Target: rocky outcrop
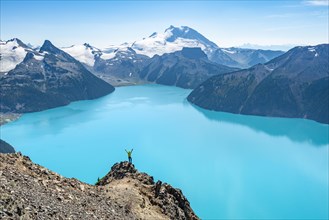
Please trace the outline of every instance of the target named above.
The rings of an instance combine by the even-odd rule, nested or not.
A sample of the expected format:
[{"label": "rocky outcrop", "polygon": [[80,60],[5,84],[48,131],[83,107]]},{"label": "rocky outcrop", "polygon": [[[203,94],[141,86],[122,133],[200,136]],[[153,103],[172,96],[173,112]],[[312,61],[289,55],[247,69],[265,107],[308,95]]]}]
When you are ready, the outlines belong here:
[{"label": "rocky outcrop", "polygon": [[145,196],[148,201],[149,205],[155,206],[159,208],[160,212],[171,219],[198,219],[198,218],[193,211],[188,201],[183,194],[181,190],[174,188],[169,184],[158,181],[155,184],[153,177],[145,173],[141,173],[136,170],[133,164],[126,162],[122,162],[114,165],[109,173],[99,181],[96,185],[104,186],[108,185],[109,186],[120,184],[121,181],[125,182],[127,180],[134,182],[136,187],[138,187],[140,192]]},{"label": "rocky outcrop", "polygon": [[15,153],[15,150],[11,145],[4,141],[0,139],[0,153]]},{"label": "rocky outcrop", "polygon": [[138,172],[132,164],[125,162],[115,164],[107,175],[98,182],[96,186],[87,184],[79,181],[75,179],[65,178],[43,167],[33,163],[29,158],[18,153],[14,154],[0,154],[0,219],[198,219],[191,208],[189,203],[180,190],[160,181],[154,184],[153,177],[146,174]]}]

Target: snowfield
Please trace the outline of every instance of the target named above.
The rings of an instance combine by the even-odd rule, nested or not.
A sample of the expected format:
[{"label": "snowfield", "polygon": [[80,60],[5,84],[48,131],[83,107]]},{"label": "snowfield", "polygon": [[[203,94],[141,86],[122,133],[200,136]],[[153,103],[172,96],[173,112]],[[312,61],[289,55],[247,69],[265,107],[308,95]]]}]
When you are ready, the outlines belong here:
[{"label": "snowfield", "polygon": [[8,41],[0,41],[0,53],[1,57],[0,64],[0,73],[5,74],[16,67],[16,65],[23,61],[28,51],[31,50],[31,51],[33,50],[26,47],[27,48],[25,48],[19,44],[16,38]]}]

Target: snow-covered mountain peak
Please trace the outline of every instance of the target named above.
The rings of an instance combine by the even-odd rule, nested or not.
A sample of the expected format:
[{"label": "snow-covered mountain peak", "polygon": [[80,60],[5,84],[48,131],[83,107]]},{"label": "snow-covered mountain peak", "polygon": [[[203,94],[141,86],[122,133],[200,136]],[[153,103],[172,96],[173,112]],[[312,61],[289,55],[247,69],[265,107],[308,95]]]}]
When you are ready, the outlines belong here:
[{"label": "snow-covered mountain peak", "polygon": [[187,39],[196,40],[205,45],[207,45],[211,47],[217,48],[218,46],[214,43],[209,40],[201,34],[195,30],[187,26],[185,26],[175,27],[171,25],[170,27],[165,30],[165,34],[166,32],[168,37],[169,36],[166,40],[169,42],[174,42],[176,39],[181,38]]},{"label": "snow-covered mountain peak", "polygon": [[15,38],[5,41],[1,41],[1,42],[0,44],[3,45],[5,44],[10,45],[20,46],[24,48],[28,48],[28,46],[21,41],[21,40],[17,38]]},{"label": "snow-covered mountain peak", "polygon": [[155,32],[147,38],[137,41],[133,43],[132,47],[137,53],[152,57],[157,54],[158,55],[162,55],[165,53],[170,53],[182,50],[183,47],[191,47],[189,48],[197,47],[201,48],[207,55],[212,52],[218,48],[218,46],[193,29],[189,27],[185,26],[175,27],[171,25],[170,27],[166,29],[163,33],[159,33]]},{"label": "snow-covered mountain peak", "polygon": [[4,74],[15,68],[17,64],[18,64],[23,61],[27,53],[32,51],[34,50],[30,48],[20,40],[17,38],[13,38],[13,39],[6,41],[1,41],[0,44],[0,58],[1,56],[0,63],[1,61],[0,69],[0,73]]}]

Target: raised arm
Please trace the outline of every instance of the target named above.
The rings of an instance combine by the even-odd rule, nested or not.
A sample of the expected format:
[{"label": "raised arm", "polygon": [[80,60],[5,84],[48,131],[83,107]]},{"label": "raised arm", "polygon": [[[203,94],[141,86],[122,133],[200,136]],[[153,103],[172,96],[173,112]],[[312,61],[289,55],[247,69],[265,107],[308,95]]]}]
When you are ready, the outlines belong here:
[{"label": "raised arm", "polygon": [[130,151],[133,152],[133,149]]},{"label": "raised arm", "polygon": [[126,149],[125,150],[128,154],[128,151]]}]

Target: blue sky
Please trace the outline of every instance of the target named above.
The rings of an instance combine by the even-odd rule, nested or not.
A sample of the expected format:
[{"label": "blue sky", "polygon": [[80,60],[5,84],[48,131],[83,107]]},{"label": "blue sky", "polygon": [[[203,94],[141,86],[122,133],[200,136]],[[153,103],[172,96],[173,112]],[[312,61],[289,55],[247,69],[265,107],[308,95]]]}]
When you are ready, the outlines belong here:
[{"label": "blue sky", "polygon": [[125,42],[132,42],[148,36],[154,32],[162,32],[171,25],[178,26],[184,25],[194,28],[206,37],[222,47],[237,46],[248,43],[262,45],[280,45],[284,44],[303,45],[311,45],[323,43],[328,43],[329,33],[328,16],[329,12],[328,0],[258,1],[121,1],[29,1],[1,0],[1,39],[6,40],[17,36],[24,42],[39,45],[46,39],[51,40],[56,46],[67,46],[87,42],[97,47],[102,48],[112,44],[119,44]]}]

